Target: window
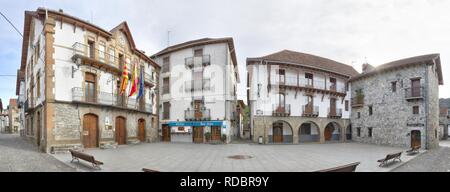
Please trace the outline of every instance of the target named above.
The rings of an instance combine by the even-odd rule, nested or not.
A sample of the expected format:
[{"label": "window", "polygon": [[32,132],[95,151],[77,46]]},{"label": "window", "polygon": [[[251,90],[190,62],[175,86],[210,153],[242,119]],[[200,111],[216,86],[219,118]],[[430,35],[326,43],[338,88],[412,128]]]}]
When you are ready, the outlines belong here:
[{"label": "window", "polygon": [[336,91],[336,78],[331,78],[330,76],[330,89]]},{"label": "window", "polygon": [[395,80],[395,82],[391,82],[391,84],[392,92],[396,92],[396,89],[397,85],[396,87],[397,83]]},{"label": "window", "polygon": [[283,83],[285,82],[285,69],[279,69],[275,72],[277,72],[277,77],[276,77],[278,81],[278,82]]},{"label": "window", "polygon": [[357,136],[360,137],[361,135],[361,128],[359,127],[357,127]]},{"label": "window", "polygon": [[170,103],[168,102],[164,102],[163,105],[163,119],[169,119],[170,117]]},{"label": "window", "polygon": [[368,130],[368,137],[372,137],[372,129],[373,131],[372,127],[369,127]]},{"label": "window", "polygon": [[95,58],[95,43],[92,41],[88,41],[88,49],[89,57],[91,58]]},{"label": "window", "polygon": [[305,73],[305,77],[307,82],[307,85],[313,85],[313,74],[309,73]]},{"label": "window", "polygon": [[98,52],[99,56],[99,60],[101,61],[104,61],[105,57],[105,53],[106,49],[104,43],[100,43],[98,49],[99,47],[99,54]]},{"label": "window", "polygon": [[115,65],[115,49],[111,47],[109,50],[109,59],[110,63]]},{"label": "window", "polygon": [[194,57],[202,57],[203,55],[203,49],[198,49],[194,50]]},{"label": "window", "polygon": [[37,84],[37,91],[36,89],[37,94],[37,98],[40,98],[40,92],[41,94],[40,85],[40,71],[38,71],[37,76],[36,82]]},{"label": "window", "polygon": [[184,127],[178,127],[178,131],[184,131]]},{"label": "window", "polygon": [[170,70],[170,59],[169,57],[165,57],[163,58],[163,62],[162,71],[163,73],[171,71]]},{"label": "window", "polygon": [[169,77],[165,77],[164,79],[163,77],[163,94],[169,94],[170,92],[170,81]]},{"label": "window", "polygon": [[85,101],[88,102],[95,102],[96,86],[95,75],[91,73],[86,73],[85,76]]},{"label": "window", "polygon": [[372,115],[373,113],[373,107],[371,106],[369,106],[369,115]]},{"label": "window", "polygon": [[345,100],[345,111],[349,111],[349,101],[347,100]]},{"label": "window", "polygon": [[419,106],[413,106],[413,114],[419,114]]},{"label": "window", "polygon": [[357,113],[357,117],[358,119],[362,116],[360,116],[360,112]]}]

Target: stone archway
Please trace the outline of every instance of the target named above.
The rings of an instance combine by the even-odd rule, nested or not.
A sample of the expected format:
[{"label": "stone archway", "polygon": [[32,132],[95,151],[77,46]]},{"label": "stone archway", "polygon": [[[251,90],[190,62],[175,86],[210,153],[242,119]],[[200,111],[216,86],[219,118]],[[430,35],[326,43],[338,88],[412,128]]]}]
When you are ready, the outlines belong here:
[{"label": "stone archway", "polygon": [[298,142],[301,143],[316,142],[320,142],[320,131],[319,127],[316,123],[311,121],[308,121],[301,124],[299,129],[298,131],[299,137]]},{"label": "stone archway", "polygon": [[338,123],[334,122],[330,122],[325,126],[324,133],[324,138],[326,142],[329,141],[341,141],[342,139],[341,135],[342,131],[342,129],[340,125]]},{"label": "stone archway", "polygon": [[293,131],[292,127],[288,122],[280,120],[273,122],[271,127],[269,129],[268,135],[269,143],[293,143]]}]

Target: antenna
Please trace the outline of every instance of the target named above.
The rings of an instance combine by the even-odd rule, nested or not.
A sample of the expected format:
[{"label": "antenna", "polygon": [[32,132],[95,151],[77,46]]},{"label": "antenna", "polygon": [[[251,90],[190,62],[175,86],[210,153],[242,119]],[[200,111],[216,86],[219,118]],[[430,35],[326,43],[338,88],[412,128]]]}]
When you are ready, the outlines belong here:
[{"label": "antenna", "polygon": [[170,32],[172,31],[167,31],[167,47],[169,47],[170,43]]},{"label": "antenna", "polygon": [[94,23],[93,18],[93,11],[91,9],[91,23]]}]

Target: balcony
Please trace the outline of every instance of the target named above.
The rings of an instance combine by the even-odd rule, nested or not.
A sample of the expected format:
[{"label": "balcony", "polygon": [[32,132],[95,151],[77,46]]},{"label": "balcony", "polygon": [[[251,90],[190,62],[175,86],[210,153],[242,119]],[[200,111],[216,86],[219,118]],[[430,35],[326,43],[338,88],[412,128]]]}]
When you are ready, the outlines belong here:
[{"label": "balcony", "polygon": [[330,110],[330,108],[328,108],[328,118],[341,118],[342,116],[342,109],[340,108],[336,109],[336,107],[334,110]]},{"label": "balcony", "polygon": [[118,108],[123,108],[144,112],[150,112],[151,114],[151,111],[147,110],[147,108],[145,104],[140,104],[136,99],[130,98],[123,100],[115,94],[106,92],[98,91],[96,93],[95,97],[87,97],[84,92],[83,88],[78,87],[74,87],[73,89],[72,87],[72,98],[73,102],[77,103],[90,104],[102,106],[108,106]]},{"label": "balcony", "polygon": [[151,104],[145,104],[145,111],[150,113],[153,114],[153,105]]},{"label": "balcony", "polygon": [[290,104],[285,104],[281,105],[277,104],[274,104],[273,107],[272,115],[275,116],[281,116],[285,117],[286,116],[290,116],[291,113],[290,108]]},{"label": "balcony", "polygon": [[346,90],[345,86],[327,83],[327,85],[325,85],[325,81],[304,78],[290,77],[281,77],[276,75],[271,77],[271,85],[280,86],[278,87],[287,88],[291,88],[303,90],[319,91],[320,92],[338,94],[336,95],[345,96],[346,94]]},{"label": "balcony", "polygon": [[202,91],[207,91],[211,90],[211,83],[210,79],[204,79],[200,81],[190,80],[185,82],[185,91],[187,92]]},{"label": "balcony", "polygon": [[353,108],[362,107],[364,104],[364,95],[360,94],[361,95],[357,95],[355,98],[351,98],[351,107]]},{"label": "balcony", "polygon": [[201,56],[191,57],[185,58],[185,66],[190,69],[195,68],[199,68],[204,67],[210,65],[210,55],[205,55]]},{"label": "balcony", "polygon": [[303,105],[302,107],[303,111],[302,116],[305,117],[318,117],[319,115],[319,106],[313,106],[310,104],[306,105]]},{"label": "balcony", "polygon": [[111,55],[108,53],[104,51],[99,50],[95,48],[91,49],[89,45],[82,44],[82,43],[77,42],[71,47],[73,48],[73,52],[72,59],[75,63],[80,64],[87,65],[113,72],[118,73],[120,73],[121,69],[119,69],[119,59],[113,55]]},{"label": "balcony", "polygon": [[405,88],[405,98],[407,101],[422,100],[424,97],[424,87],[413,87],[411,88]]},{"label": "balcony", "polygon": [[199,110],[189,109],[185,110],[185,120],[188,121],[200,121],[211,120],[210,111],[210,109],[203,108]]},{"label": "balcony", "polygon": [[146,73],[144,73],[144,82],[145,84],[150,86],[151,87],[155,86],[156,84],[156,77],[153,75]]},{"label": "balcony", "polygon": [[29,99],[25,101],[24,106],[24,111],[27,112],[33,110],[35,107],[35,102],[33,97],[29,98]]}]

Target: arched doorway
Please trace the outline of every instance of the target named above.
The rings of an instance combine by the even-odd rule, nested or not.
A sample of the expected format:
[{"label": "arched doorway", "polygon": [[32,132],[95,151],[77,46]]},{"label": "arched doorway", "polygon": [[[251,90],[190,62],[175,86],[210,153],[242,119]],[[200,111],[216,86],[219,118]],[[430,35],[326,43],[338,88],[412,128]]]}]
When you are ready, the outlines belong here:
[{"label": "arched doorway", "polygon": [[420,146],[421,146],[421,132],[418,130],[412,130],[411,133],[411,147]]},{"label": "arched doorway", "polygon": [[84,147],[87,148],[93,148],[98,147],[98,134],[99,136],[98,129],[98,116],[94,114],[85,114],[83,117],[83,125],[82,142]]},{"label": "arched doorway", "polygon": [[337,123],[333,122],[330,123],[329,122],[325,128],[324,133],[325,142],[326,141],[340,141],[341,139],[341,128]]},{"label": "arched doorway", "polygon": [[316,123],[312,122],[304,122],[306,123],[302,123],[299,130],[299,143],[315,142],[319,142],[320,140],[320,132],[319,127]]},{"label": "arched doorway", "polygon": [[292,128],[287,122],[283,121],[277,121],[272,124],[272,128],[269,131],[269,143],[293,143],[293,133]]},{"label": "arched doorway", "polygon": [[139,119],[138,122],[138,138],[141,142],[145,142],[146,137],[145,128],[145,119]]},{"label": "arched doorway", "polygon": [[116,116],[115,129],[115,136],[116,142],[120,145],[126,144],[126,119],[124,117],[120,116],[118,116],[117,118]]},{"label": "arched doorway", "polygon": [[346,139],[348,140],[352,140],[352,126],[350,125],[348,125],[346,129]]}]

